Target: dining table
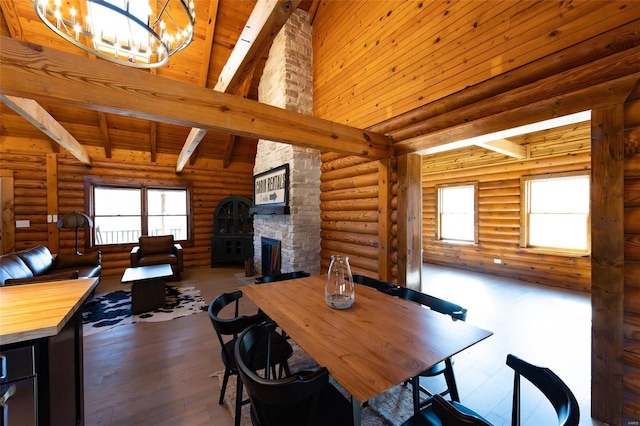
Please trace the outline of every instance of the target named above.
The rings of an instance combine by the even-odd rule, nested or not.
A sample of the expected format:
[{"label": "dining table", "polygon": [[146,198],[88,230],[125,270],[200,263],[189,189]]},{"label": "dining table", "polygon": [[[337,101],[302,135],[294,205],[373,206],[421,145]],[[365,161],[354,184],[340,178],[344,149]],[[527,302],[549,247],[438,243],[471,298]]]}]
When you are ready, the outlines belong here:
[{"label": "dining table", "polygon": [[315,361],[328,369],[331,375],[351,396],[354,425],[361,425],[361,408],[363,403],[397,385],[401,384],[438,363],[491,336],[492,332],[462,321],[455,321],[449,316],[438,313],[414,302],[394,297],[367,286],[356,284],[354,305],[346,309],[335,309],[328,306],[324,298],[325,276],[320,275],[265,284],[242,286],[241,291],[263,311]]}]

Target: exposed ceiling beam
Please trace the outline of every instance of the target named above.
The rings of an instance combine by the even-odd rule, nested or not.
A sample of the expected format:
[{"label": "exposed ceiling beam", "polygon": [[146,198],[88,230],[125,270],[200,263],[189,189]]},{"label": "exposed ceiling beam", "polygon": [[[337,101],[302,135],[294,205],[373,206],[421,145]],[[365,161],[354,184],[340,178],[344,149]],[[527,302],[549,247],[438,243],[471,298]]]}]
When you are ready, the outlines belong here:
[{"label": "exposed ceiling beam", "polygon": [[[199,87],[206,87],[209,72],[211,53],[213,48],[214,36],[217,19],[219,0],[211,0],[209,7],[209,13],[207,30],[204,42],[200,76],[198,83]],[[197,146],[199,145],[200,139],[196,145],[196,149],[189,153],[189,163],[193,165],[197,158]],[[181,172],[181,168],[176,171]]]},{"label": "exposed ceiling beam", "polygon": [[261,54],[265,52],[267,47],[271,45],[276,36],[289,17],[298,7],[300,0],[259,0],[256,4],[242,31],[232,52],[221,72],[214,90],[225,92],[231,91],[244,80],[246,76],[250,73]]},{"label": "exposed ceiling beam", "polygon": [[22,40],[24,39],[23,30],[19,19],[18,14],[13,1],[2,1],[0,4],[0,8],[7,24],[10,33],[13,38]]},{"label": "exposed ceiling beam", "polygon": [[495,152],[511,157],[521,159],[527,158],[527,146],[520,145],[507,139],[498,139],[500,140],[488,141],[490,142],[477,143],[476,145]]},{"label": "exposed ceiling beam", "polygon": [[[624,101],[640,77],[640,72],[562,95],[553,97],[476,120],[455,125],[448,128],[393,143],[396,155],[411,153],[432,154],[475,144],[470,138],[502,130],[506,128],[520,126],[579,112],[587,108],[597,108]],[[584,99],[590,99],[587,104]]]},{"label": "exposed ceiling beam", "polygon": [[[14,1],[1,1],[0,8],[7,24],[12,38],[19,40],[24,40],[24,32],[15,6]],[[63,126],[58,123],[43,107],[33,100],[27,99],[20,100],[16,99],[18,101],[29,107],[29,109],[44,117],[44,113],[48,117],[46,121],[53,130],[54,134],[66,134],[70,136],[73,141],[76,141]],[[42,129],[42,124],[37,121],[37,118],[32,119],[23,115],[31,113],[27,111],[21,111],[15,108],[21,108],[21,106],[16,104],[10,107],[25,118],[36,127],[52,138],[51,148],[53,152],[59,152],[58,139]],[[33,120],[37,123],[36,125]]]},{"label": "exposed ceiling beam", "polygon": [[316,16],[320,5],[321,4],[321,0],[313,0],[310,6],[308,14],[308,21],[310,25],[313,25]]},{"label": "exposed ceiling beam", "polygon": [[1,94],[0,100],[60,145],[68,151],[81,162],[91,166],[91,159],[84,147],[45,110],[34,100]]},{"label": "exposed ceiling beam", "polygon": [[[223,154],[223,168],[227,168],[230,164],[234,146],[237,140],[238,136],[234,135],[229,135],[226,144]],[[255,63],[251,71],[247,77],[239,87],[238,89],[234,91],[234,94],[246,98],[250,90],[253,77],[255,70]]]},{"label": "exposed ceiling beam", "polygon": [[106,114],[102,112],[98,112],[98,115],[102,140],[105,152],[105,158],[111,158],[112,154],[111,149],[111,145],[108,125],[107,121]]},{"label": "exposed ceiling beam", "polygon": [[195,127],[254,138],[264,139],[321,150],[326,150],[377,159],[392,157],[390,138],[384,135],[279,108],[254,101],[181,82],[172,81],[137,70],[76,55],[37,45],[17,41],[0,35],[0,72],[2,79],[0,94],[57,102],[81,108],[188,127]]},{"label": "exposed ceiling beam", "polygon": [[[252,76],[258,59],[264,50],[270,45],[280,29],[299,5],[300,0],[258,0],[229,58],[223,68],[214,89],[221,92],[231,92],[244,81]],[[207,130],[200,128],[192,128],[178,157],[176,171],[180,172],[206,134]],[[229,140],[235,141],[235,138]]]}]

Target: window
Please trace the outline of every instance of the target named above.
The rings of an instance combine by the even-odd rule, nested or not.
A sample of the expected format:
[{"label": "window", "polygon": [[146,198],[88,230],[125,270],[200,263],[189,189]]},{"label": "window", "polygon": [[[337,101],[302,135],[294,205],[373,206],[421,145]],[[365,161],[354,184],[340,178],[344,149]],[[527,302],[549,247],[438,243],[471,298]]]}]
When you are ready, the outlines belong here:
[{"label": "window", "polygon": [[189,240],[190,187],[164,187],[153,185],[143,185],[129,186],[120,184],[98,183],[92,183],[90,186],[92,203],[91,210],[94,221],[94,245],[124,244],[137,243],[140,235],[167,235],[172,234],[176,240]]},{"label": "window", "polygon": [[438,204],[438,240],[445,240],[474,243],[477,242],[476,234],[476,197],[477,191],[476,184],[463,184],[465,185],[447,186],[440,186],[437,188]]},{"label": "window", "polygon": [[590,193],[590,176],[586,174],[566,174],[553,176],[537,177],[522,177],[522,184],[523,204],[522,211],[524,213],[523,222],[525,230],[522,234],[524,247],[541,248],[572,252],[581,252],[588,253],[590,245],[590,217],[589,213]]}]

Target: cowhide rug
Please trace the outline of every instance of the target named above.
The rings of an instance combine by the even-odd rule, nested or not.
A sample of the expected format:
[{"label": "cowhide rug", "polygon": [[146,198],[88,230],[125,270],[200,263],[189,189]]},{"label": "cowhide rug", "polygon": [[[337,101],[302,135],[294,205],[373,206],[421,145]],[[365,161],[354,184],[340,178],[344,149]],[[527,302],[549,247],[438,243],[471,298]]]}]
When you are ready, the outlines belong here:
[{"label": "cowhide rug", "polygon": [[193,314],[207,310],[207,304],[201,296],[200,291],[192,287],[179,288],[174,286],[166,285],[166,303],[164,308],[137,315],[132,315],[131,308],[131,290],[120,290],[102,295],[97,295],[85,304],[83,311],[83,335],[88,336],[120,325],[138,322],[156,322],[165,321]]},{"label": "cowhide rug", "polygon": [[[386,392],[371,399],[361,410],[362,424],[368,426],[387,426],[400,425],[413,415],[412,393],[410,385],[401,385],[393,387]],[[300,346],[292,342],[293,354],[289,361],[290,368],[292,372],[310,369],[319,366]],[[235,405],[236,375],[229,377],[224,399],[224,403],[233,419],[235,417]],[[240,426],[251,426],[249,403],[242,406]],[[330,381],[346,398],[350,398],[348,393],[331,377]],[[221,389],[224,371],[212,373],[210,377],[218,377],[218,387]],[[246,389],[243,389],[243,399],[247,399]]]}]

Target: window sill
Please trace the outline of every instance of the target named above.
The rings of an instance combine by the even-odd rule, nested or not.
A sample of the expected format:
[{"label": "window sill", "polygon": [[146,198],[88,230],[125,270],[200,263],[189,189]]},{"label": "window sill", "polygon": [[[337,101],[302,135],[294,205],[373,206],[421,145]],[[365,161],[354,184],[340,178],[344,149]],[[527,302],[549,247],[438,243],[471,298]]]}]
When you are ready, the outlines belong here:
[{"label": "window sill", "polygon": [[560,250],[556,250],[545,248],[521,247],[521,251],[522,250],[528,253],[547,255],[564,257],[585,258],[589,258],[591,257],[590,253],[586,252],[576,251]]}]

